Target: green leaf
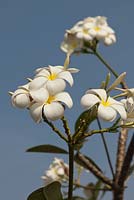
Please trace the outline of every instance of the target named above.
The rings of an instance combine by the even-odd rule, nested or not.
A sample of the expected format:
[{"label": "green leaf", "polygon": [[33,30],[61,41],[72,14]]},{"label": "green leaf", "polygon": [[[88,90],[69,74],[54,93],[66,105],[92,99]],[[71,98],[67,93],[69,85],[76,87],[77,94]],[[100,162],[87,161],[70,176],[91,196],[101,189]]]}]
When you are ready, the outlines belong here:
[{"label": "green leaf", "polygon": [[85,132],[90,124],[91,124],[91,122],[95,120],[97,116],[98,104],[95,104],[93,107],[87,110],[80,114],[80,115],[76,121],[75,126],[75,132],[78,132],[80,130],[83,132]]},{"label": "green leaf", "polygon": [[27,200],[47,200],[44,195],[43,190],[45,188],[40,188],[38,189],[33,192],[28,196]]},{"label": "green leaf", "polygon": [[56,146],[52,145],[48,145],[50,144],[46,145],[41,145],[33,147],[30,148],[25,151],[28,152],[32,152],[47,153],[58,153],[63,154],[67,154],[69,153],[65,150]]},{"label": "green leaf", "polygon": [[100,193],[100,190],[98,189],[100,189],[102,185],[102,181],[100,180],[99,179],[94,187],[94,189],[97,189],[95,190],[94,190],[93,197],[88,200],[97,200]]},{"label": "green leaf", "polygon": [[61,184],[57,181],[54,182],[50,184],[45,187],[44,186],[43,192],[46,198],[46,200],[63,200],[62,195],[60,188],[61,188]]},{"label": "green leaf", "polygon": [[[75,162],[79,164],[80,166],[84,167],[84,168],[89,170],[87,166],[79,159],[78,152],[74,157]],[[84,155],[82,156],[84,157],[94,166],[101,172],[103,171],[99,168],[99,167],[91,158]]]}]

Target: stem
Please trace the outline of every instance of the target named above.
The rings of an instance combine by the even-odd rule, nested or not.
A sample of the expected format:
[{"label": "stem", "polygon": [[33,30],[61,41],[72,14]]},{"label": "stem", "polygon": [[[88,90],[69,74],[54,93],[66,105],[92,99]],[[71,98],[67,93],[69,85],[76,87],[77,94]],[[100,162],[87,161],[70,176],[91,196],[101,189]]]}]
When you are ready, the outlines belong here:
[{"label": "stem", "polygon": [[[119,75],[118,74],[108,63],[104,60],[100,53],[96,50],[94,51],[94,55],[98,56],[97,57],[107,68],[115,77],[116,78],[118,78]],[[122,84],[121,85],[123,89],[126,89],[127,87],[126,83],[124,81],[120,83]]]},{"label": "stem", "polygon": [[46,122],[51,128],[54,132],[58,134],[60,138],[61,138],[66,142],[68,143],[68,139],[54,126],[52,122],[48,121],[46,117],[43,115],[42,115],[44,122]]},{"label": "stem", "polygon": [[95,176],[99,179],[103,181],[103,183],[107,184],[108,185],[112,188],[113,186],[113,181],[108,178],[104,175],[102,171],[98,170],[98,168],[94,165],[92,165],[94,164],[90,162],[85,156],[78,152],[75,156],[77,160],[78,159],[81,163],[83,163],[84,166],[87,166],[85,167],[95,175],[93,176]]},{"label": "stem", "polygon": [[70,142],[72,138],[69,126],[67,121],[64,116],[61,118],[63,125],[64,128],[65,130],[66,135],[67,133],[68,139]]},{"label": "stem", "polygon": [[128,175],[128,174],[130,167],[134,154],[134,133],[132,137],[132,138],[128,147],[128,149],[125,157],[124,160],[122,168],[119,179],[118,183],[119,181],[119,185],[123,187],[124,185],[124,183]]},{"label": "stem", "polygon": [[94,53],[99,59],[109,70],[117,79],[119,75],[115,72],[112,68],[103,58],[99,52],[95,51],[94,52]]},{"label": "stem", "polygon": [[69,180],[68,195],[68,200],[72,200],[73,194],[73,170],[74,166],[73,168],[74,160],[74,149],[72,145],[73,144],[68,144],[69,152]]},{"label": "stem", "polygon": [[106,187],[102,188],[95,188],[95,186],[85,186],[80,184],[76,182],[75,184],[74,182],[74,186],[78,187],[79,188],[87,189],[88,191],[88,189],[92,191],[110,191],[113,189],[111,188],[104,188]]},{"label": "stem", "polygon": [[117,154],[116,167],[115,180],[115,184],[118,184],[118,182],[120,175],[124,160],[126,151],[126,140],[128,133],[128,129],[124,128],[123,127],[120,133],[119,132],[118,147]]},{"label": "stem", "polygon": [[[111,170],[111,172],[114,178],[114,171],[112,166],[112,162],[111,161],[110,156],[107,145],[105,138],[102,132],[101,135],[101,136],[105,150],[107,158],[109,165],[109,166]],[[97,117],[97,122],[100,130],[101,128],[102,130],[101,125],[99,119]]]}]

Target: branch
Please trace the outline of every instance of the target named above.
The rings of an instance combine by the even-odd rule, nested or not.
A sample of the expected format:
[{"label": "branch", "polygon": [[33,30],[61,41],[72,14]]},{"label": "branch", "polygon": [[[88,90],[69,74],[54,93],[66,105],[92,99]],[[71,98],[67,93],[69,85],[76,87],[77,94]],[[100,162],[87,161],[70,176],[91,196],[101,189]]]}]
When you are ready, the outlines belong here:
[{"label": "branch", "polygon": [[118,182],[121,187],[125,186],[124,185],[124,183],[126,179],[129,172],[130,165],[133,157],[134,155],[134,133],[132,137],[132,138],[128,147],[128,148],[123,164],[122,169],[120,175],[119,180]]},{"label": "branch", "polygon": [[101,180],[106,184],[107,184],[111,187],[113,187],[113,184],[112,180],[111,180],[104,175],[99,169],[98,171],[98,168],[93,165],[89,160],[85,158],[85,156],[80,153],[76,153],[78,154],[76,155],[79,160],[85,165],[88,170],[92,172],[95,176]]}]

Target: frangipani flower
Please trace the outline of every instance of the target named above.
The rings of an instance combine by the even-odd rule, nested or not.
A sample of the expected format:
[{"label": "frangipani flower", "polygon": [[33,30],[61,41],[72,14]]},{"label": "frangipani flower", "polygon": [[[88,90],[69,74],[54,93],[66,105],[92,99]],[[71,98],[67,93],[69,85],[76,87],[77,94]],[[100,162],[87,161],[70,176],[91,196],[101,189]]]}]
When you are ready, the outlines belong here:
[{"label": "frangipani flower", "polygon": [[70,109],[71,108],[73,104],[72,100],[70,96],[67,92],[61,92],[54,95],[51,95],[46,88],[42,88],[44,87],[41,88],[37,90],[33,90],[30,92],[32,97],[33,98],[35,103],[31,105],[29,109],[30,109],[30,113],[32,118],[33,118],[35,122],[39,123],[41,121],[42,117],[42,111],[43,113],[47,119],[51,120],[55,120],[59,119],[63,116],[64,112],[64,108],[63,104],[67,105]]},{"label": "frangipani flower", "polygon": [[126,109],[127,113],[127,120],[126,118],[125,122],[134,122],[134,97],[130,97],[132,96],[128,97],[127,99],[122,99],[121,101],[124,105]]},{"label": "frangipani flower", "polygon": [[70,54],[74,52],[74,50],[79,50],[81,49],[83,45],[83,41],[76,37],[74,33],[70,30],[67,30],[64,36],[64,41],[62,42],[60,47],[62,48],[60,49],[66,53],[69,53]]},{"label": "frangipani flower", "polygon": [[29,90],[29,82],[28,84],[21,86],[12,94],[11,100],[12,104],[14,107],[23,108],[28,108],[30,105],[32,101],[32,98],[30,97]]},{"label": "frangipani flower", "polygon": [[[73,78],[69,70],[63,70],[65,69],[61,66],[47,66],[49,67],[40,68],[36,70],[36,74],[37,73],[34,79],[30,82],[29,89],[32,90],[37,90],[43,87],[47,87],[45,88],[50,91],[48,92],[52,95],[57,94],[55,93],[61,92],[65,89],[66,85],[66,80],[72,87],[73,83]],[[77,68],[76,71],[78,71]]]},{"label": "frangipani flower", "polygon": [[68,180],[69,172],[69,168],[68,164],[64,163],[64,161],[62,159],[54,158],[54,160],[51,165],[50,165],[48,170],[46,171],[44,176],[40,177],[45,181],[45,184],[49,184],[54,181],[65,182],[69,181]]},{"label": "frangipani flower", "polygon": [[106,121],[112,121],[116,118],[117,114],[118,113],[119,113],[122,119],[125,120],[126,120],[127,116],[127,114],[124,107],[123,103],[119,102],[115,100],[109,96],[107,96],[107,94],[105,90],[103,89],[90,89],[92,90],[88,90],[85,95],[81,98],[81,102],[82,106],[86,109],[88,109],[95,105],[97,103],[99,103],[98,110],[98,117],[99,117]]},{"label": "frangipani flower", "polygon": [[88,51],[88,47],[90,50],[90,45],[91,45],[93,41],[103,41],[104,44],[108,46],[116,42],[116,40],[115,31],[110,27],[109,26],[107,22],[107,18],[102,16],[98,16],[96,17],[89,17],[76,23],[71,29],[67,30],[64,36],[64,40],[61,45],[61,49],[65,52],[70,54],[76,51],[76,52],[79,51],[79,52],[87,49]]}]

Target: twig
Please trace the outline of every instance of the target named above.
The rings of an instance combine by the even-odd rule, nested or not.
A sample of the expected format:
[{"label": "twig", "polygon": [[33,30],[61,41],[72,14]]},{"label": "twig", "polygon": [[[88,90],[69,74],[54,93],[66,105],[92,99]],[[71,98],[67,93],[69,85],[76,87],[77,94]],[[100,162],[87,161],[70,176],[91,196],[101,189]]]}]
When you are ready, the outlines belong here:
[{"label": "twig", "polygon": [[105,183],[112,187],[113,187],[113,182],[108,178],[99,170],[87,159],[84,157],[85,156],[80,153],[77,153],[77,157],[87,168],[87,170],[88,168],[90,172],[91,171],[94,175]]},{"label": "twig", "polygon": [[[103,142],[106,154],[108,160],[109,166],[111,170],[111,172],[114,178],[114,172],[112,164],[110,157],[109,150],[108,152],[108,147],[104,136],[102,132],[101,134],[101,137]],[[100,130],[101,128],[102,130],[101,125],[99,119],[97,117],[97,122]]]},{"label": "twig", "polygon": [[134,155],[134,134],[133,134],[130,144],[129,144],[127,152],[124,160],[122,168],[119,179],[118,183],[122,188],[124,185],[124,183],[127,177],[129,170],[132,159]]}]

